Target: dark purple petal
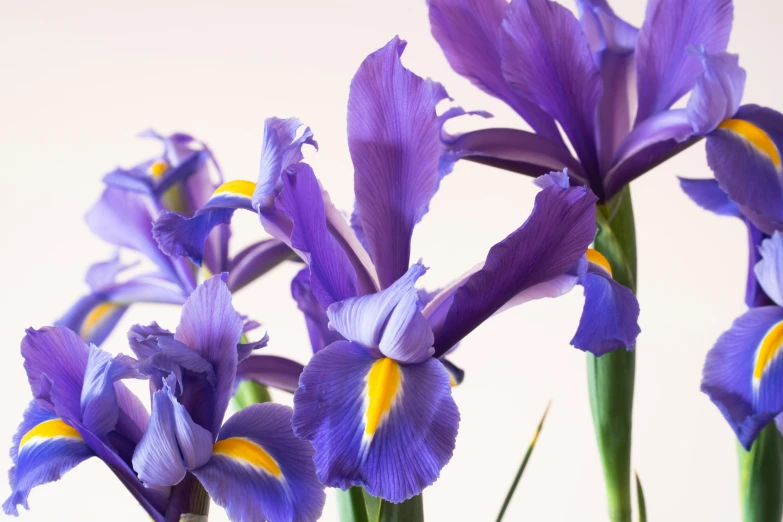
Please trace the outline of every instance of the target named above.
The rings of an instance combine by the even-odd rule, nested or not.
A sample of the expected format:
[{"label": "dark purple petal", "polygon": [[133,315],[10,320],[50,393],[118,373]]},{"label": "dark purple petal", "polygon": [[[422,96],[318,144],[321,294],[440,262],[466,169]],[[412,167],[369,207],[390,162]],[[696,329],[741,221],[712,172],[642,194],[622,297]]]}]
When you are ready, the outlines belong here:
[{"label": "dark purple petal", "polygon": [[596,190],[600,190],[596,151],[595,128],[596,111],[603,91],[602,80],[579,22],[567,8],[548,0],[513,0],[510,5],[503,22],[504,38],[502,61],[504,76],[515,91],[537,103],[554,117],[561,125],[583,165],[590,183]]},{"label": "dark purple petal", "polygon": [[332,304],[327,310],[329,325],[347,339],[375,352],[403,363],[420,363],[433,355],[433,334],[427,320],[420,312],[418,294],[414,285],[418,279],[427,270],[418,262],[408,270],[406,274],[387,288],[375,294],[343,300]]},{"label": "dark purple petal", "polygon": [[154,223],[153,233],[161,251],[174,258],[187,257],[198,266],[202,266],[205,245],[207,238],[212,230],[219,225],[230,224],[235,208],[227,208],[217,207],[197,212],[195,216],[189,217],[174,212],[162,211]]},{"label": "dark purple petal", "polygon": [[276,201],[277,208],[286,215],[294,224],[291,236],[291,247],[309,264],[311,275],[311,282],[313,293],[324,308],[333,302],[357,295],[357,280],[355,271],[346,253],[327,228],[323,198],[319,184],[312,170],[307,164],[299,163],[291,166],[283,176],[284,189]]},{"label": "dark purple petal", "polygon": [[641,330],[638,325],[639,307],[638,301],[631,290],[613,280],[611,275],[603,267],[590,263],[587,272],[578,282],[584,287],[585,302],[578,328],[571,343],[575,347],[599,356],[614,350],[624,348],[630,351],[635,347],[637,337]]},{"label": "dark purple petal", "polygon": [[232,259],[228,270],[229,274],[227,284],[232,293],[237,291],[278,265],[291,256],[291,249],[282,242],[276,239],[268,239],[249,246]]},{"label": "dark purple petal", "polygon": [[403,67],[399,58],[406,45],[396,37],[385,46],[367,57],[358,70],[351,84],[348,108],[348,141],[355,172],[354,183],[357,207],[367,242],[378,273],[382,289],[388,287],[407,271],[410,261],[410,246],[413,229],[427,211],[430,201],[439,187],[438,164],[440,153],[439,128],[432,85]]},{"label": "dark purple petal", "polygon": [[707,160],[720,186],[740,207],[743,213],[758,227],[768,234],[783,227],[783,194],[780,181],[781,165],[780,152],[783,145],[783,115],[770,109],[754,105],[742,106],[733,119],[725,122],[707,137]]},{"label": "dark purple petal", "polygon": [[765,239],[761,244],[759,249],[761,260],[757,263],[753,269],[757,280],[763,290],[772,301],[780,306],[783,306],[783,236],[780,231],[775,231],[771,238]]},{"label": "dark purple petal", "polygon": [[452,68],[488,94],[502,100],[514,109],[538,134],[551,140],[557,145],[565,149],[558,129],[552,117],[535,103],[513,91],[507,84],[501,68],[502,21],[508,5],[505,0],[428,0],[429,8],[429,18],[433,35],[441,47]]},{"label": "dark purple petal", "polygon": [[700,62],[687,55],[687,47],[693,45],[703,45],[707,52],[713,54],[725,51],[729,38],[733,16],[732,0],[650,0],[647,5],[646,17],[639,34],[636,50],[636,64],[638,99],[637,124],[652,116],[669,108],[680,98],[693,88],[701,68]]},{"label": "dark purple petal", "polygon": [[299,378],[304,366],[287,358],[269,355],[253,355],[240,362],[237,368],[236,380],[252,380],[268,386],[293,393],[298,386]]},{"label": "dark purple petal", "polygon": [[233,415],[222,428],[211,459],[206,465],[193,471],[215,502],[225,509],[230,520],[260,520],[298,522],[316,521],[321,515],[326,496],[317,478],[313,461],[313,449],[309,444],[295,437],[291,428],[291,408],[275,404],[254,404]]},{"label": "dark purple petal", "polygon": [[175,339],[191,348],[213,366],[216,378],[215,389],[210,412],[211,422],[202,423],[217,435],[234,388],[234,381],[238,359],[237,346],[242,335],[242,319],[232,306],[231,295],[221,276],[216,275],[200,285],[191,295],[183,307],[181,319],[175,334]]},{"label": "dark purple petal", "polygon": [[[300,437],[311,442],[316,451],[314,459],[320,480],[327,486],[337,487],[362,486],[371,494],[397,503],[415,495],[438,478],[440,471],[450,460],[455,444],[459,421],[459,413],[451,395],[448,373],[439,361],[431,358],[420,364],[399,364],[385,358],[377,359],[363,347],[342,340],[315,354],[302,374],[300,387],[294,395],[295,413],[292,421],[295,433]],[[369,398],[367,381],[372,379],[369,373],[376,370],[376,365],[382,365],[379,370],[398,375],[379,390],[377,398]],[[384,394],[391,394],[387,411],[373,409],[375,417],[366,404],[383,399]]]},{"label": "dark purple petal", "polygon": [[542,136],[521,130],[498,128],[478,130],[444,138],[446,161],[453,162],[459,159],[465,159],[498,167],[532,176],[542,175],[554,170],[568,169],[570,175],[583,184],[587,182],[581,164],[564,148]]},{"label": "dark purple petal", "polygon": [[701,388],[719,408],[745,448],[749,449],[759,432],[783,410],[783,396],[780,392],[783,375],[783,359],[777,357],[780,346],[780,331],[783,327],[783,309],[774,306],[751,309],[735,321],[731,328],[721,336],[708,354],[705,363]]},{"label": "dark purple petal", "polygon": [[680,186],[692,201],[702,208],[718,215],[742,218],[737,206],[719,186],[717,181],[713,179],[697,179],[679,178]]},{"label": "dark purple petal", "polygon": [[[13,465],[9,472],[9,480],[12,492],[3,505],[4,512],[8,515],[18,516],[17,505],[29,509],[27,499],[30,492],[34,487],[58,480],[68,471],[94,454],[76,431],[49,412],[45,410],[32,401],[25,412],[23,420],[13,438],[11,453]],[[53,429],[31,431],[37,427],[46,425],[53,426]]]},{"label": "dark purple petal", "polygon": [[299,309],[304,314],[313,353],[317,352],[333,342],[343,339],[341,335],[328,327],[329,320],[325,310],[318,301],[312,291],[310,283],[310,270],[306,268],[300,271],[291,283],[291,293]]},{"label": "dark purple petal", "polygon": [[[559,277],[566,276],[571,285],[573,278],[566,274],[582,257],[595,236],[595,196],[584,187],[564,188],[554,185],[542,190],[537,196],[533,210],[527,221],[518,229],[490,250],[484,266],[465,281],[452,296],[453,301],[442,324],[434,325],[436,357],[440,356],[496,312],[514,301],[515,297],[542,284],[557,282],[560,288]],[[551,296],[551,287],[544,291]]]}]

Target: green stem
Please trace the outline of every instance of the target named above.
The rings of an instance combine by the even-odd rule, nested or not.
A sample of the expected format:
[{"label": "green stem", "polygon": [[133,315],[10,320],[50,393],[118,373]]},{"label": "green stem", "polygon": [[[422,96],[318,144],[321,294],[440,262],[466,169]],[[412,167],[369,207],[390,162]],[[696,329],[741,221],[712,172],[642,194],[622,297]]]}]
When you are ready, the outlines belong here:
[{"label": "green stem", "polygon": [[[591,407],[597,441],[603,468],[610,520],[614,522],[630,522],[632,516],[631,445],[633,400],[635,365],[635,351],[616,350],[600,357],[587,354],[588,380]],[[595,243],[595,249],[606,257],[612,269],[614,279],[635,292],[637,280],[635,231],[630,189],[627,187],[607,204],[599,205],[597,214],[598,232]]]},{"label": "green stem", "polygon": [[748,453],[739,445],[740,491],[744,522],[780,522],[783,517],[783,438],[774,423],[770,423],[759,435]]},{"label": "green stem", "polygon": [[339,520],[342,522],[369,522],[368,509],[365,505],[365,496],[362,487],[352,487],[345,491],[337,490]]}]

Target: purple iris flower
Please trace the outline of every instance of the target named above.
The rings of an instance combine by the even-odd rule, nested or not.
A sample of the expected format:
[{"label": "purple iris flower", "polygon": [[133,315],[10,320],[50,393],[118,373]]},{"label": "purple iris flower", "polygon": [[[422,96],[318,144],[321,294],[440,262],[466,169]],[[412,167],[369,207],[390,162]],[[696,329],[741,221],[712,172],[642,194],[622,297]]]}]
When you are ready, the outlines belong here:
[{"label": "purple iris flower", "polygon": [[[294,281],[294,293],[300,292],[299,306],[305,311],[315,354],[302,373],[294,399],[294,432],[313,444],[318,477],[326,486],[362,486],[371,494],[397,503],[413,496],[435,481],[454,449],[460,416],[451,394],[451,376],[439,359],[494,313],[530,299],[563,295],[586,273],[585,252],[595,234],[595,196],[584,187],[569,187],[562,173],[541,190],[529,220],[490,250],[486,260],[422,305],[415,284],[426,268],[410,260],[411,236],[437,190],[441,176],[440,120],[434,106],[446,95],[440,85],[417,76],[403,67],[399,58],[406,44],[396,38],[364,60],[351,85],[347,134],[355,171],[356,213],[353,220],[358,236],[332,204],[309,166],[298,155],[283,173],[269,180],[263,172],[256,187],[275,187],[265,198],[253,197],[249,206],[258,213],[267,230],[286,243],[308,264],[309,273]],[[171,250],[198,256],[200,245],[187,242],[199,225],[193,220],[180,222],[176,229],[159,220],[154,229],[171,240]],[[323,311],[333,334],[324,336]]]},{"label": "purple iris flower", "polygon": [[783,359],[779,357],[783,339],[783,235],[776,231],[773,236],[762,241],[760,249],[760,259],[753,269],[758,284],[770,301],[770,305],[754,307],[735,320],[731,328],[722,335],[707,355],[703,374],[702,387],[723,414],[744,447],[749,450],[753,442],[764,427],[783,412],[783,397],[780,392],[780,381],[783,376]]},{"label": "purple iris flower", "polygon": [[2,506],[6,514],[18,516],[17,505],[29,509],[27,499],[31,489],[39,485],[57,480],[66,472],[93,455],[105,462],[154,520],[161,521],[168,501],[165,492],[147,489],[138,479],[131,466],[133,450],[142,438],[148,426],[149,416],[141,402],[119,380],[138,376],[135,361],[129,357],[121,355],[114,357],[93,345],[88,347],[76,333],[62,326],[27,330],[21,349],[33,398],[13,439],[11,451],[13,466],[9,474],[12,494]]},{"label": "purple iris flower", "polygon": [[151,376],[152,409],[149,427],[135,449],[133,456],[133,467],[142,482],[150,488],[172,488],[170,503],[175,506],[187,500],[191,492],[190,475],[196,477],[217,504],[225,508],[231,520],[309,521],[319,518],[325,499],[323,488],[315,474],[312,447],[295,437],[291,428],[291,408],[270,403],[250,405],[223,423],[223,419],[243,361],[251,361],[257,357],[249,354],[260,345],[242,345],[243,321],[231,304],[231,293],[219,274],[199,286],[184,305],[179,326],[174,334],[154,325],[146,327],[136,326],[131,332],[131,345],[140,360],[139,368]]},{"label": "purple iris flower", "polygon": [[[641,30],[620,19],[605,0],[577,0],[579,19],[563,6],[548,0],[459,0],[428,0],[432,32],[453,69],[485,92],[505,102],[528,123],[534,132],[501,128],[481,130],[455,136],[444,134],[444,144],[453,161],[461,157],[534,176],[566,168],[574,182],[588,185],[602,201],[608,200],[634,179],[700,139],[738,111],[746,74],[739,66],[737,56],[726,54],[733,16],[732,0],[650,0]],[[673,104],[690,92],[686,108],[672,109]],[[556,124],[560,126],[577,156],[572,156]]]},{"label": "purple iris flower", "polygon": [[[314,471],[312,446],[294,436],[291,426],[292,409],[276,404],[255,404],[222,422],[243,363],[259,358],[250,352],[266,343],[239,344],[244,330],[243,319],[233,308],[224,273],[201,284],[185,302],[179,327],[174,334],[155,325],[134,327],[128,336],[138,360],[122,355],[113,358],[95,346],[88,347],[75,333],[62,326],[29,331],[21,346],[34,398],[13,441],[12,495],[3,506],[6,513],[17,515],[17,505],[27,506],[27,497],[32,487],[58,479],[67,471],[93,455],[105,461],[156,522],[177,520],[188,511],[196,477],[216,503],[224,507],[232,521],[260,519],[276,522],[302,522],[318,519],[326,497]],[[119,379],[149,376],[152,402],[151,416]]]},{"label": "purple iris flower", "polygon": [[[91,292],[80,300],[57,322],[79,333],[88,342],[99,344],[106,338],[132,303],[139,302],[171,303],[181,305],[197,285],[198,272],[187,260],[170,258],[161,251],[152,234],[152,222],[167,209],[190,213],[205,204],[223,177],[209,149],[202,143],[187,135],[177,133],[166,138],[150,131],[144,135],[159,140],[164,148],[162,155],[128,169],[118,169],[105,176],[106,188],[100,199],[87,215],[87,223],[96,235],[119,249],[134,250],[147,265],[146,270],[132,270],[138,263],[122,264],[117,256],[110,260],[94,264],[88,271],[86,279]],[[229,227],[220,227],[207,239],[205,266],[209,273],[230,272],[229,286],[234,292],[289,256],[289,250],[277,240],[266,240],[253,244],[232,258],[228,255]]]}]

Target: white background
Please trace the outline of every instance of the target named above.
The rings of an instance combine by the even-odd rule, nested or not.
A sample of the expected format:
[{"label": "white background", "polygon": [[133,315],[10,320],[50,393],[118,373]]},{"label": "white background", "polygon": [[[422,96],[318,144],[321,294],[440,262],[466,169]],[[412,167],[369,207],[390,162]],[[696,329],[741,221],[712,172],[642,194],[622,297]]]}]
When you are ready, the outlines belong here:
[{"label": "white background", "polygon": [[[352,206],[352,169],[345,138],[345,109],[350,79],[363,58],[398,33],[410,42],[403,62],[419,74],[442,81],[463,107],[489,109],[503,126],[523,126],[511,111],[452,72],[430,33],[424,0],[271,1],[218,3],[202,1],[113,3],[85,0],[58,2],[1,0],[0,7],[0,139],[2,187],[0,194],[0,316],[1,418],[0,441],[8,444],[30,395],[18,349],[25,327],[52,324],[86,289],[82,276],[90,263],[110,256],[111,248],[91,235],[82,218],[101,192],[101,176],[119,164],[128,166],[157,152],[156,145],[134,137],[151,126],[162,132],[187,131],[210,144],[229,179],[256,177],[263,120],[269,116],[297,116],[312,127],[322,149],[308,158],[340,207]],[[726,422],[698,387],[705,352],[742,310],[747,246],[741,223],[701,212],[680,192],[675,176],[708,177],[701,143],[633,183],[638,230],[642,333],[639,339],[633,463],[645,485],[650,521],[700,520],[731,521],[739,519],[735,440]],[[584,355],[569,346],[583,302],[578,290],[561,299],[531,303],[493,319],[465,340],[453,359],[467,371],[466,383],[454,392],[463,416],[456,453],[436,484],[424,492],[427,520],[493,520],[547,400],[553,405],[538,446],[507,515],[507,521],[606,520],[603,484],[589,413]],[[449,280],[483,258],[489,247],[519,225],[530,211],[534,190],[527,178],[481,166],[462,163],[444,183],[414,237],[414,255],[433,268],[422,282],[430,288]],[[92,459],[53,484],[35,489],[21,520],[145,520],[144,514],[100,461]],[[744,101],[780,107],[780,3],[760,0],[735,2],[735,22],[730,47],[750,74]],[[237,308],[264,322],[273,338],[269,351],[306,361],[309,351],[304,323],[287,291],[296,266],[286,264],[235,297]],[[124,333],[132,323],[156,320],[173,329],[179,313],[173,306],[135,306],[104,346],[111,351],[127,350]],[[264,234],[250,214],[236,221],[240,246]],[[638,26],[643,18],[644,2],[614,1],[619,14]],[[332,494],[322,520],[337,520]],[[213,508],[213,520],[224,520],[222,510]],[[0,467],[10,467],[10,459],[2,457]]]}]

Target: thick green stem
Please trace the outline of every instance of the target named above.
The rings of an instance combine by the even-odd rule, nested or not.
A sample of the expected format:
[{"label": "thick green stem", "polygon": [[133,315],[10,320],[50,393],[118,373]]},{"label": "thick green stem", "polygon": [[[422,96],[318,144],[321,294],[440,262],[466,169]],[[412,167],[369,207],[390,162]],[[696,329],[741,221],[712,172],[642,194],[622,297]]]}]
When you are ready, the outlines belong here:
[{"label": "thick green stem", "polygon": [[740,493],[744,522],[780,522],[783,517],[783,438],[775,425],[771,423],[760,433],[749,452],[739,445]]},{"label": "thick green stem", "polygon": [[[587,354],[588,380],[591,407],[598,446],[603,467],[610,520],[614,522],[630,522],[632,517],[631,443],[632,433],[632,416],[635,368],[635,351],[616,350],[600,357]],[[595,249],[605,256],[611,266],[614,279],[635,292],[637,279],[635,229],[630,190],[627,186],[623,191],[605,205],[599,205],[597,214],[598,232],[595,243]]]}]

